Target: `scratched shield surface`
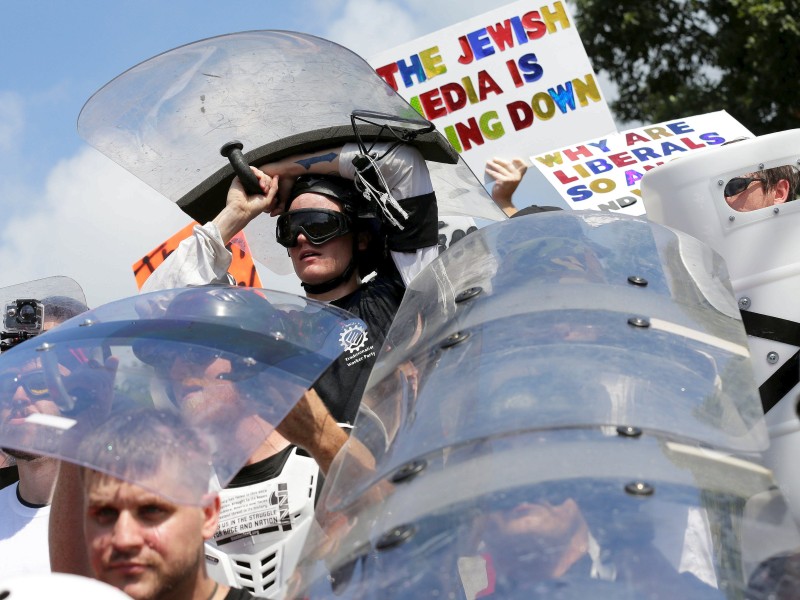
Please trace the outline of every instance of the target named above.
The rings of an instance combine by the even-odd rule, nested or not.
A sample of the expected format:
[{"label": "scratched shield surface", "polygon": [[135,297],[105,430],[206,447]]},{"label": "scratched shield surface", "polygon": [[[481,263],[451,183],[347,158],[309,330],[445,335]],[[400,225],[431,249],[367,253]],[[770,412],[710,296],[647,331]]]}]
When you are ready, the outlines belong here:
[{"label": "scratched shield surface", "polygon": [[[233,139],[243,142],[245,160],[256,165],[297,152],[356,141],[351,115],[356,111],[368,111],[419,121],[419,114],[380,78],[363,58],[339,45],[311,35],[284,31],[251,31],[206,39],[165,52],[127,70],[96,92],[83,107],[78,122],[78,133],[91,145],[145,182],[201,222],[208,221],[222,209],[233,171],[219,149]],[[478,180],[441,134],[436,132],[414,140],[429,163],[441,215],[463,215],[498,221],[505,218]],[[274,242],[275,220],[264,214],[244,229],[254,257],[276,273],[292,272],[284,250]]]}]

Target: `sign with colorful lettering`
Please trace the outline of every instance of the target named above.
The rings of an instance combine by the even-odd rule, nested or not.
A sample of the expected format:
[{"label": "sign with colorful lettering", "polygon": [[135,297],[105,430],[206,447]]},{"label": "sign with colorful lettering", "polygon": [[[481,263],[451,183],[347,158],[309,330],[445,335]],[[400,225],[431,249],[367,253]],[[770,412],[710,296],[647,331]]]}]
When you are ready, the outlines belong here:
[{"label": "sign with colorful lettering", "polygon": [[476,174],[482,174],[487,160],[495,156],[525,156],[615,131],[614,122],[565,2],[547,2],[525,0],[514,3],[423,37],[375,56],[369,61],[379,75],[405,98],[449,140]]},{"label": "sign with colorful lettering", "polygon": [[[234,278],[238,285],[251,287],[262,288],[261,282],[251,255],[244,233],[240,231],[227,246],[233,257],[229,272]],[[139,290],[153,271],[177,248],[181,241],[191,236],[196,222],[192,222],[143,257],[132,266]]]},{"label": "sign with colorful lettering", "polygon": [[725,111],[720,111],[637,128],[593,139],[531,156],[530,160],[544,175],[573,209],[580,210],[590,209],[622,212],[642,216],[645,212],[638,183],[646,172],[665,162],[742,137],[753,137],[752,133]]}]

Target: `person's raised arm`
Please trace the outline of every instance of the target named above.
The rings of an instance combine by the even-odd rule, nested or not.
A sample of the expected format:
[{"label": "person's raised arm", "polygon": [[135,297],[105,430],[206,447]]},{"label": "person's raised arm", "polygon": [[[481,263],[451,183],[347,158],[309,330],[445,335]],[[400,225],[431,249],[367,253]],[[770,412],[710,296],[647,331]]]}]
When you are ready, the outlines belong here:
[{"label": "person's raised arm", "polygon": [[276,196],[278,191],[279,180],[278,176],[271,176],[251,166],[252,171],[257,175],[263,194],[248,196],[238,177],[233,180],[227,195],[225,208],[216,216],[212,222],[218,228],[223,244],[228,244],[232,238],[261,213],[271,213],[277,204]]},{"label": "person's raised arm", "polygon": [[270,216],[277,216],[284,211],[285,203],[295,179],[302,175],[308,174],[341,176],[339,159],[342,152],[342,146],[306,153],[293,155],[274,162],[266,163],[259,166],[259,171],[281,180],[279,188],[279,201],[272,206],[270,212]]},{"label": "person's raised arm", "polygon": [[182,241],[179,245],[147,279],[141,289],[143,293],[192,285],[199,285],[229,283],[228,271],[233,256],[225,247],[234,236],[261,213],[269,213],[277,201],[278,179],[253,169],[258,178],[263,194],[248,196],[238,178],[233,179],[227,195],[226,205],[214,220],[204,225],[195,226],[193,235]]}]

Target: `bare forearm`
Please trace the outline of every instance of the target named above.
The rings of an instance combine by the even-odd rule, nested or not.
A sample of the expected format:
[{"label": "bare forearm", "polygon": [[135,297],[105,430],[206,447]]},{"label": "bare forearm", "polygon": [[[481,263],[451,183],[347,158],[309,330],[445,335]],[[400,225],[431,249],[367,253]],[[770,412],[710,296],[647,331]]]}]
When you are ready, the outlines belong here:
[{"label": "bare forearm", "polygon": [[495,186],[492,192],[492,197],[496,205],[509,217],[513,216],[518,210],[513,204],[511,194],[505,195],[501,192],[496,191],[498,186]]},{"label": "bare forearm", "polygon": [[347,440],[349,436],[339,425],[330,413],[315,390],[310,388],[279,425],[276,430],[292,443],[305,449],[315,459],[323,473],[327,473],[335,456]]},{"label": "bare forearm", "polygon": [[339,159],[342,149],[338,147],[292,156],[275,162],[262,165],[260,169],[269,175],[290,178],[294,178],[306,174],[329,175],[339,175]]},{"label": "bare forearm", "polygon": [[333,461],[341,449],[348,440],[350,436],[330,417],[331,423],[327,424],[322,430],[315,443],[309,445],[312,446],[307,449],[318,464],[323,474],[327,476]]},{"label": "bare forearm", "polygon": [[262,213],[270,214],[275,208],[277,203],[278,183],[278,177],[274,177],[251,167],[252,171],[258,179],[260,188],[262,193],[248,196],[239,178],[234,178],[229,189],[226,201],[226,205],[213,221],[220,233],[223,243],[226,244],[252,220]]},{"label": "bare forearm", "polygon": [[217,226],[224,245],[228,244],[235,235],[244,229],[244,228],[256,215],[248,215],[239,210],[234,207],[227,206],[214,218],[213,223]]}]

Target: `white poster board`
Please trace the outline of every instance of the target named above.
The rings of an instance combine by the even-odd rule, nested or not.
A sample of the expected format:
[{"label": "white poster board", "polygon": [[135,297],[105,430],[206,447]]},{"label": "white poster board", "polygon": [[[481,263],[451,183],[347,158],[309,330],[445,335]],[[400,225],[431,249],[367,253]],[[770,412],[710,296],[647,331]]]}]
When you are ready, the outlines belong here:
[{"label": "white poster board", "polygon": [[513,3],[438,31],[374,56],[369,61],[379,74],[447,138],[478,177],[482,178],[486,161],[493,157],[522,157],[616,131],[615,124],[565,2],[546,2],[525,0]]},{"label": "white poster board", "polygon": [[663,163],[719,145],[739,137],[753,137],[752,133],[725,111],[719,111],[636,128],[586,140],[578,144],[566,145],[557,149],[533,154],[529,160],[558,191],[569,207],[578,210],[600,210],[615,211],[633,215],[643,215],[645,211],[641,198],[639,182],[645,173]]}]

